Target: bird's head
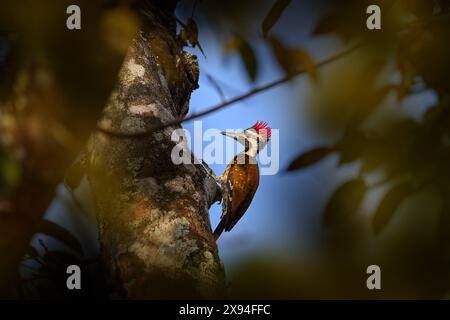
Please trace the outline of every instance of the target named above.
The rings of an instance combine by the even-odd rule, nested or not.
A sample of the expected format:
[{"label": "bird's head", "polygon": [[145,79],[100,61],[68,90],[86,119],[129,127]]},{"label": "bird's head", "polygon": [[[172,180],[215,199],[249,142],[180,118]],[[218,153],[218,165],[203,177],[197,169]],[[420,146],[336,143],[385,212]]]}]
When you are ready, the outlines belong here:
[{"label": "bird's head", "polygon": [[246,152],[250,152],[252,155],[256,155],[258,152],[264,148],[270,139],[271,135],[271,128],[264,122],[257,121],[252,127],[246,129],[241,132],[236,133],[228,132],[222,132],[222,134],[226,136],[234,139],[244,145]]}]

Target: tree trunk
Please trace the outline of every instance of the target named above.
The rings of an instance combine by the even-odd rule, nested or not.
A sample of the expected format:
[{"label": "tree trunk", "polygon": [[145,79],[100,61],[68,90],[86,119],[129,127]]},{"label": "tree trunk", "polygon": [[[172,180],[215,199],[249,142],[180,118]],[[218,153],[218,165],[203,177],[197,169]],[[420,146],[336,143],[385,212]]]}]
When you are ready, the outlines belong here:
[{"label": "tree trunk", "polygon": [[[171,159],[171,152],[175,143],[171,141],[171,134],[176,127],[172,126],[155,132],[147,137],[119,137],[98,131],[92,135],[88,148],[88,177],[93,191],[97,213],[103,263],[106,269],[107,282],[113,298],[217,297],[222,296],[224,285],[224,273],[209,221],[209,207],[217,199],[218,191],[216,184],[201,165],[174,165]],[[125,134],[139,132],[157,124],[165,123],[187,113],[190,94],[198,85],[198,66],[196,57],[184,52],[176,39],[176,28],[173,15],[166,12],[175,8],[171,1],[154,1],[140,14],[144,17],[141,29],[126,55],[117,84],[99,122],[99,126],[107,131],[121,132]]]}]

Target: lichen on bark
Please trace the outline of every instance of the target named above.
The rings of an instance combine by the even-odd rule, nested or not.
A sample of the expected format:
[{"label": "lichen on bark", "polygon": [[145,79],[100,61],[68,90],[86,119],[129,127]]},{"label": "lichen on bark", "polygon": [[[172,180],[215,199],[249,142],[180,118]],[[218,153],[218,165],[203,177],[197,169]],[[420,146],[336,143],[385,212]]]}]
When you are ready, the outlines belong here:
[{"label": "lichen on bark", "polygon": [[130,133],[141,132],[156,124],[166,123],[187,113],[190,94],[198,85],[198,66],[195,57],[183,51],[177,42],[173,17],[153,6],[146,7],[142,27],[127,53],[114,90],[98,124],[104,130],[93,133],[88,146],[89,161],[88,176],[93,192],[96,206],[103,262],[106,268],[107,280],[113,297],[139,298],[190,297],[214,298],[223,295],[224,273],[209,221],[209,208],[217,197],[217,186],[214,180],[208,176],[203,166],[195,164],[175,165],[171,160],[171,151],[175,143],[171,139],[171,135],[176,126],[171,126],[144,137],[120,137],[108,134],[103,131]]}]

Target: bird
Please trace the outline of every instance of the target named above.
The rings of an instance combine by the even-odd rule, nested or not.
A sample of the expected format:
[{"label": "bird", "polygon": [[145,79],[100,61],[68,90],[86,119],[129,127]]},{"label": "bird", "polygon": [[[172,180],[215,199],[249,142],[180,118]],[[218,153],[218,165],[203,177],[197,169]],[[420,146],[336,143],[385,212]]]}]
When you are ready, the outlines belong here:
[{"label": "bird", "polygon": [[259,184],[259,170],[258,163],[256,158],[258,154],[267,144],[271,137],[271,129],[266,122],[257,121],[254,125],[238,133],[226,132],[221,133],[226,136],[233,139],[244,145],[244,150],[233,158],[227,166],[223,174],[215,178],[221,187],[222,195],[222,213],[220,221],[213,233],[216,240],[219,238],[223,231],[229,232],[243,216],[249,207],[258,188]]}]

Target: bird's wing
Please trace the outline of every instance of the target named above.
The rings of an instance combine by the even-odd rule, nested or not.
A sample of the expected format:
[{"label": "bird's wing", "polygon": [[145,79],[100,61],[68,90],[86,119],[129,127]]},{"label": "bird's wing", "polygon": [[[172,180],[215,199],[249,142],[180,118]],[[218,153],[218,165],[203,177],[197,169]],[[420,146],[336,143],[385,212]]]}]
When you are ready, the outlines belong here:
[{"label": "bird's wing", "polygon": [[249,191],[245,196],[243,200],[238,207],[229,218],[225,227],[225,231],[230,231],[235,225],[242,217],[247,210],[251,203],[255,193],[255,191]]},{"label": "bird's wing", "polygon": [[244,214],[250,205],[259,184],[259,173],[257,165],[243,165],[235,164],[230,171],[229,181],[231,181],[231,210],[224,230],[229,232]]}]

